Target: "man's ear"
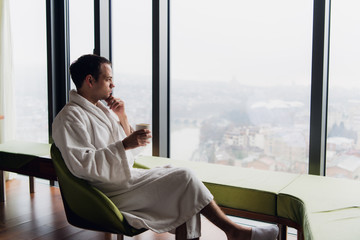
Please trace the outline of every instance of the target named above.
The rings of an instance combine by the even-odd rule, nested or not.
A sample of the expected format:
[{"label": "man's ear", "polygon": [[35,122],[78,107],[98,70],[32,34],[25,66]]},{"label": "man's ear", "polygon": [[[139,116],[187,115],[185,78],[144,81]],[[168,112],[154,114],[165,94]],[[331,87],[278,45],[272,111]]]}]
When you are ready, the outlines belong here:
[{"label": "man's ear", "polygon": [[91,74],[88,74],[85,78],[85,83],[88,87],[92,87],[95,80],[94,79]]}]

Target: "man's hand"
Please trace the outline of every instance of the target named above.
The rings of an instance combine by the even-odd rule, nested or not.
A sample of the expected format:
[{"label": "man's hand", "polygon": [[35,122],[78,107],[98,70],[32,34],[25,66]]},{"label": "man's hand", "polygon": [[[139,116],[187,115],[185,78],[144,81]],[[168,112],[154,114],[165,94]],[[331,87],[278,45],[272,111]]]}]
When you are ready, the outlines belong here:
[{"label": "man's hand", "polygon": [[134,132],[124,139],[122,142],[125,149],[126,150],[133,149],[141,146],[145,146],[149,143],[150,143],[149,139],[153,136],[151,136],[151,131],[148,129],[143,129]]},{"label": "man's hand", "polygon": [[125,103],[120,98],[116,98],[111,94],[105,101],[112,111],[118,116],[120,123],[124,130],[127,136],[129,136],[131,133],[131,128],[128,122],[128,120],[125,111]]},{"label": "man's hand", "polygon": [[115,97],[111,95],[110,97],[105,100],[110,109],[116,114],[117,114],[119,118],[123,117],[125,114],[125,103],[119,98],[115,98]]}]

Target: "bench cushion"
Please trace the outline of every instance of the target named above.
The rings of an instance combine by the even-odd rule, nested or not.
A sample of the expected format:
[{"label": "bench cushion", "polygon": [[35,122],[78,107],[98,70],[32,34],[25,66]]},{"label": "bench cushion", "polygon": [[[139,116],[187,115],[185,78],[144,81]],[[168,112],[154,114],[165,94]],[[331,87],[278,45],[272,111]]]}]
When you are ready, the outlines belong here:
[{"label": "bench cushion", "polygon": [[5,168],[16,169],[21,167],[33,160],[36,157],[46,156],[50,156],[50,145],[41,143],[30,142],[14,141],[11,141],[0,144],[0,168]]},{"label": "bench cushion", "polygon": [[294,221],[303,226],[304,234],[305,239],[316,240],[360,239],[360,182],[352,180],[342,179],[309,175],[301,175],[279,193],[278,198],[278,203],[277,207],[279,217],[283,217]]},{"label": "bench cushion", "polygon": [[263,214],[276,216],[277,196],[278,192],[299,176],[294,174],[274,172],[222,165],[188,161],[157,157],[146,156],[142,156],[137,158],[135,166],[139,167],[150,168],[170,164],[179,167],[187,167],[194,171],[202,182],[207,186],[210,191],[214,196],[216,202],[221,206]]}]

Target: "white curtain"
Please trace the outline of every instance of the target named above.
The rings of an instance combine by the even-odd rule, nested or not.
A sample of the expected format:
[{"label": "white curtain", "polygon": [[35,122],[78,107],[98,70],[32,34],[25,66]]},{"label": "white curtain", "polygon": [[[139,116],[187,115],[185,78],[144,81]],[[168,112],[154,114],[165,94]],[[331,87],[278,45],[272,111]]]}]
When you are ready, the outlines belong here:
[{"label": "white curtain", "polygon": [[0,0],[0,115],[4,115],[4,119],[0,121],[0,143],[14,138],[14,115],[15,111],[13,107],[13,86],[12,51],[11,29],[10,20],[10,8],[9,4],[10,0]]}]

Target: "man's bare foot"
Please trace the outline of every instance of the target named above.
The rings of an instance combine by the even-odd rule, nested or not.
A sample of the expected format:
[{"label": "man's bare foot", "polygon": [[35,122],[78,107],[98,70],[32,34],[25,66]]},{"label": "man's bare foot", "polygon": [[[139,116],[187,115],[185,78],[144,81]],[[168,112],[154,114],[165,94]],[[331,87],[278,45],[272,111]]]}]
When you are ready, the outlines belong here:
[{"label": "man's bare foot", "polygon": [[246,227],[242,227],[238,229],[238,231],[232,233],[227,236],[229,240],[276,240],[277,236],[278,236],[279,230],[277,226],[275,225],[269,225],[271,226],[259,227],[252,227],[254,228]]},{"label": "man's bare foot", "polygon": [[277,225],[269,225],[271,226],[257,227],[252,228],[251,239],[252,240],[276,240],[277,237],[279,233],[279,229]]}]

